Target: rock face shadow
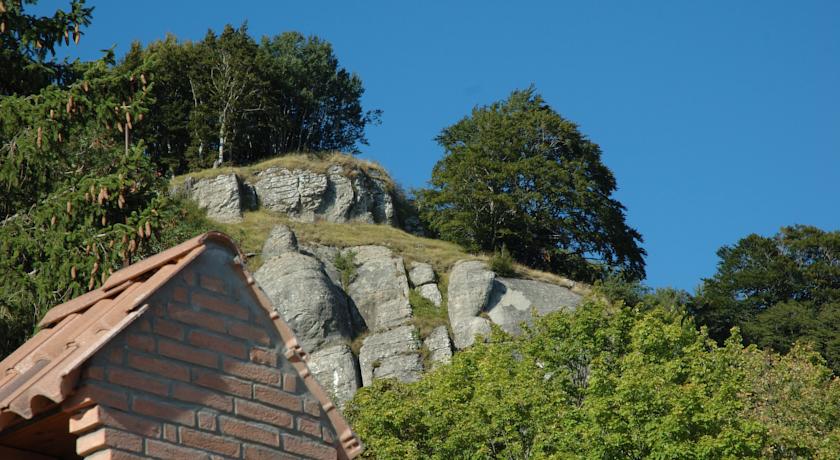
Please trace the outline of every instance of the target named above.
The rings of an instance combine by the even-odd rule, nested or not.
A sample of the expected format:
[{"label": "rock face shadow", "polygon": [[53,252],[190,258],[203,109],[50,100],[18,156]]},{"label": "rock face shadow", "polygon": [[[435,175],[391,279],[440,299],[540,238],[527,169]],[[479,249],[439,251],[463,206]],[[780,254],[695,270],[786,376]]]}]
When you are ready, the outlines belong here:
[{"label": "rock face shadow", "polygon": [[531,280],[497,277],[493,282],[493,286],[487,303],[484,310],[493,322],[497,324],[505,331],[512,334],[521,334],[521,325],[524,323],[529,325],[533,323],[535,313],[540,316],[557,311],[575,309],[580,303],[583,297],[565,287],[539,281]]}]

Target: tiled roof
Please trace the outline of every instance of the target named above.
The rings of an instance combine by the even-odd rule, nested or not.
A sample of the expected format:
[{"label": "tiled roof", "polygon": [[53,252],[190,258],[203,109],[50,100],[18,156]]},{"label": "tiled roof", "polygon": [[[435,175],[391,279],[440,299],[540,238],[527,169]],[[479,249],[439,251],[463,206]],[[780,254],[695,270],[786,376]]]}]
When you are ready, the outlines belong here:
[{"label": "tiled roof", "polygon": [[308,356],[300,347],[291,329],[274,310],[269,299],[256,285],[253,278],[242,265],[243,257],[236,245],[227,235],[217,232],[209,232],[113,273],[101,287],[51,309],[39,323],[40,331],[15,351],[0,362],[0,432],[23,419],[29,419],[64,402],[75,390],[81,366],[107,343],[148,309],[146,300],[205,250],[208,241],[223,245],[236,254],[243,281],[250,285],[259,304],[266,309],[286,346],[286,356],[298,372],[309,390],[320,402],[338,435],[343,449],[350,459],[361,451],[361,445],[327,395],[310,373],[305,363]]}]

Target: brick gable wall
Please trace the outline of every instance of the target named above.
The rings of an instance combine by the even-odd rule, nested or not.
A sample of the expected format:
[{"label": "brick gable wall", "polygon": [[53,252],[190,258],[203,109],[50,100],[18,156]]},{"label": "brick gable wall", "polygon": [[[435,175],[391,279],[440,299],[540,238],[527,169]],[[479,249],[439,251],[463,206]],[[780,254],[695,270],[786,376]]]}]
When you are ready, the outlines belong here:
[{"label": "brick gable wall", "polygon": [[208,251],[150,298],[149,310],[96,354],[83,368],[75,401],[83,407],[85,400],[97,402],[74,415],[70,422],[70,431],[77,435],[77,454],[90,459],[123,458],[183,458],[191,460],[223,458],[274,459],[297,458],[336,459],[344,454],[337,446],[337,436],[317,398],[311,394],[293,366],[284,355],[284,345],[267,312],[255,302],[246,283],[229,265],[230,257]]}]

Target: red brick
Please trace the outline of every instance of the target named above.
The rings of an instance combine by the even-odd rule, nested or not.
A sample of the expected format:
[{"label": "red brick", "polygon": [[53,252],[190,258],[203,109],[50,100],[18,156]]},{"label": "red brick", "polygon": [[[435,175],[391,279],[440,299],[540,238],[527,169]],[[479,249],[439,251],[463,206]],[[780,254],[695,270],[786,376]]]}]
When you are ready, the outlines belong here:
[{"label": "red brick", "polygon": [[279,429],[266,425],[248,422],[225,416],[219,416],[219,423],[222,433],[244,440],[248,440],[272,446],[279,446]]},{"label": "red brick", "polygon": [[233,412],[233,398],[230,396],[225,396],[218,393],[190,385],[178,383],[175,383],[172,390],[172,396],[176,399],[197,404],[203,406],[210,407],[222,411],[229,412]]},{"label": "red brick", "polygon": [[189,268],[182,271],[181,279],[189,286],[194,286],[196,283],[196,274],[194,269]]},{"label": "red brick", "polygon": [[223,356],[223,368],[224,372],[246,379],[267,384],[276,385],[280,383],[281,371],[276,368],[272,368],[229,358]]},{"label": "red brick", "polygon": [[206,411],[199,411],[197,415],[198,417],[198,427],[206,431],[216,431],[217,427],[217,421],[216,414]]},{"label": "red brick", "polygon": [[[133,325],[142,332],[151,332],[151,324],[149,318],[144,317],[134,321]],[[156,307],[157,310],[161,309]]]},{"label": "red brick", "polygon": [[192,308],[174,303],[168,304],[168,311],[170,318],[183,323],[195,326],[203,327],[210,330],[218,332],[225,332],[225,326],[223,318],[205,312],[193,310]]},{"label": "red brick", "polygon": [[269,387],[261,385],[255,385],[254,390],[254,398],[267,404],[298,412],[301,412],[301,397],[289,394],[277,388]]},{"label": "red brick", "polygon": [[178,441],[178,431],[176,425],[168,424],[163,424],[163,439],[170,442],[177,443]]},{"label": "red brick", "polygon": [[133,368],[161,376],[183,381],[189,381],[190,375],[188,366],[171,361],[130,353],[128,359],[128,365]]},{"label": "red brick", "polygon": [[248,444],[243,444],[243,458],[247,460],[297,460],[299,457],[276,450]]},{"label": "red brick", "polygon": [[304,399],[304,412],[317,417],[321,415],[322,406],[321,406],[320,402],[313,399]]},{"label": "red brick", "polygon": [[104,372],[104,368],[97,366],[87,366],[82,373],[82,378],[86,379],[90,379],[103,381],[105,378]]},{"label": "red brick", "polygon": [[69,412],[75,409],[95,404],[99,404],[124,410],[128,410],[128,399],[127,394],[123,391],[102,387],[90,381],[85,381],[74,394],[63,403],[64,410]]},{"label": "red brick", "polygon": [[297,375],[290,373],[284,373],[283,378],[283,388],[286,392],[295,393],[297,390]]},{"label": "red brick", "polygon": [[330,428],[326,426],[322,427],[322,433],[323,433],[322,437],[326,443],[331,445],[335,443],[336,437],[334,431]]},{"label": "red brick", "polygon": [[141,351],[148,352],[154,352],[155,348],[155,338],[151,336],[143,334],[139,334],[129,333],[126,338],[126,343],[130,348]]},{"label": "red brick", "polygon": [[85,460],[144,460],[148,457],[133,454],[128,452],[114,449],[107,449],[92,454],[85,457]]},{"label": "red brick", "polygon": [[158,345],[159,353],[165,356],[183,361],[208,367],[218,368],[218,354],[172,341],[168,340],[160,340]]},{"label": "red brick", "polygon": [[222,374],[217,371],[207,370],[199,368],[194,368],[192,372],[192,382],[201,386],[214,389],[225,393],[248,398],[252,397],[252,386],[250,382],[245,381],[229,376]]},{"label": "red brick", "polygon": [[154,378],[142,373],[115,367],[108,369],[108,380],[112,383],[151,393],[164,396],[168,394],[169,387],[168,382],[161,379]]},{"label": "red brick", "polygon": [[148,398],[139,397],[135,397],[132,403],[132,410],[140,414],[192,427],[195,425],[195,414],[193,410],[162,401]]},{"label": "red brick", "polygon": [[178,430],[182,444],[214,452],[232,457],[239,457],[240,451],[240,444],[229,439],[225,439],[220,436],[183,427]]},{"label": "red brick", "polygon": [[283,449],[289,452],[320,460],[332,460],[337,459],[337,452],[335,448],[330,446],[314,442],[308,439],[284,433],[282,436],[283,444]]},{"label": "red brick", "polygon": [[184,328],[180,325],[174,322],[159,318],[155,318],[153,329],[156,334],[157,334],[178,340],[183,340],[184,334]]},{"label": "red brick", "polygon": [[294,428],[292,415],[282,410],[270,407],[257,403],[240,399],[235,399],[235,412],[237,416],[248,418],[265,423],[268,423],[283,428]]},{"label": "red brick", "polygon": [[122,411],[115,409],[97,405],[84,412],[72,416],[68,425],[68,431],[72,433],[77,434],[103,426],[117,429],[146,437],[155,438],[160,437],[161,427],[160,423]]},{"label": "red brick", "polygon": [[265,329],[248,324],[237,322],[232,322],[228,328],[227,332],[232,335],[241,338],[253,341],[263,345],[268,345],[271,341],[271,340]]},{"label": "red brick", "polygon": [[247,348],[244,343],[226,338],[222,336],[207,333],[202,331],[194,330],[188,334],[188,340],[192,345],[226,354],[235,357],[243,359],[247,359]]},{"label": "red brick", "polygon": [[303,433],[311,435],[319,438],[322,436],[321,427],[320,421],[304,417],[297,417],[297,430]]},{"label": "red brick", "polygon": [[201,460],[210,460],[209,454],[195,449],[183,447],[155,440],[147,440],[145,452],[147,456],[152,457],[166,459],[178,459]]},{"label": "red brick", "polygon": [[141,437],[132,434],[109,428],[103,428],[84,435],[76,439],[76,452],[83,457],[98,450],[110,447],[119,447],[120,449],[138,452],[142,452],[143,441]]},{"label": "red brick", "polygon": [[277,352],[273,350],[260,347],[255,347],[250,350],[249,358],[252,362],[272,367],[277,367],[279,363],[279,356]]},{"label": "red brick", "polygon": [[177,302],[184,303],[188,303],[188,291],[185,287],[181,286],[176,286],[172,290],[171,298]]},{"label": "red brick", "polygon": [[114,347],[110,352],[108,356],[108,361],[112,364],[122,364],[124,355],[123,350],[119,348]]},{"label": "red brick", "polygon": [[200,286],[205,289],[221,294],[225,294],[226,292],[225,284],[224,280],[206,275],[200,275]]},{"label": "red brick", "polygon": [[248,320],[250,316],[250,310],[245,306],[217,297],[198,292],[194,292],[191,297],[191,304],[209,310],[222,314],[234,317],[243,320]]}]

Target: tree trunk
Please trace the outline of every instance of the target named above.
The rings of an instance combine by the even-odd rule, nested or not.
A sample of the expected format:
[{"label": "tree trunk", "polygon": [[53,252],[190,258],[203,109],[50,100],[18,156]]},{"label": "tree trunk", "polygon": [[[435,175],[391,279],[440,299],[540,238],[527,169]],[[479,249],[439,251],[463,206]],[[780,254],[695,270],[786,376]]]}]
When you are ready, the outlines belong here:
[{"label": "tree trunk", "polygon": [[224,160],[225,136],[225,118],[223,114],[220,121],[219,134],[219,138],[218,157],[216,161],[213,166],[215,168],[221,166]]}]

